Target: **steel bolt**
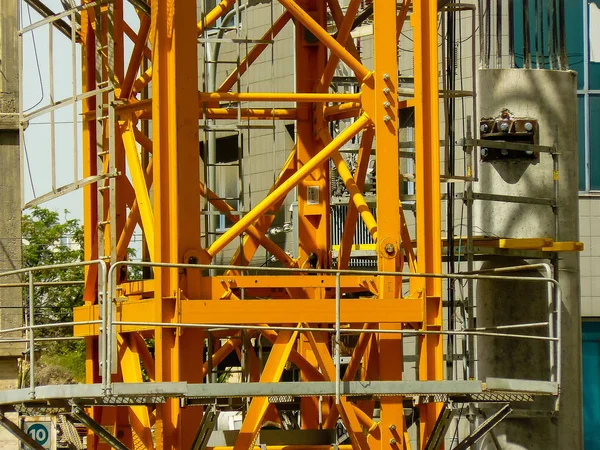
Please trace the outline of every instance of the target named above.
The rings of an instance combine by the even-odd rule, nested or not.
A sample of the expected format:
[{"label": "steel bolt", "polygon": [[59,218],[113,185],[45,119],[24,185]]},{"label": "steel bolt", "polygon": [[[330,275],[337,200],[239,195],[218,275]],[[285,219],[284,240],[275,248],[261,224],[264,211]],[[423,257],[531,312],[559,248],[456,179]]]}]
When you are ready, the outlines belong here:
[{"label": "steel bolt", "polygon": [[394,245],[390,243],[387,243],[385,247],[385,251],[389,254],[393,254],[395,249],[394,250]]},{"label": "steel bolt", "polygon": [[390,444],[391,445],[395,445],[397,442],[395,438],[391,438],[389,442]]},{"label": "steel bolt", "polygon": [[500,126],[501,131],[506,132],[509,130],[509,123],[507,122],[502,122],[501,121]]},{"label": "steel bolt", "polygon": [[487,157],[489,152],[488,148],[483,148],[482,147],[481,152],[482,157]]},{"label": "steel bolt", "polygon": [[525,153],[530,156],[533,155],[533,151],[526,151]]},{"label": "steel bolt", "polygon": [[488,130],[488,125],[484,123],[480,125],[480,131],[483,132],[487,132]]},{"label": "steel bolt", "polygon": [[383,75],[383,79],[384,81],[388,81],[390,79],[390,75],[388,73],[384,73]]},{"label": "steel bolt", "polygon": [[533,124],[530,122],[526,122],[524,126],[524,127],[526,131],[531,132],[533,129]]},{"label": "steel bolt", "polygon": [[501,153],[503,156],[507,156],[508,154],[508,150],[504,149],[503,150],[502,148]]},{"label": "steel bolt", "polygon": [[390,88],[386,87],[383,89],[383,93],[387,95],[388,93],[389,95],[391,91]]},{"label": "steel bolt", "polygon": [[388,122],[391,121],[391,117],[389,115],[385,115],[387,116],[383,116],[385,117],[383,118],[384,122]]},{"label": "steel bolt", "polygon": [[391,104],[389,104],[391,103],[387,101],[383,103],[383,105],[385,108],[389,108]]},{"label": "steel bolt", "polygon": [[389,428],[391,431],[395,431],[396,430],[396,426],[395,424],[391,424],[389,427]]}]

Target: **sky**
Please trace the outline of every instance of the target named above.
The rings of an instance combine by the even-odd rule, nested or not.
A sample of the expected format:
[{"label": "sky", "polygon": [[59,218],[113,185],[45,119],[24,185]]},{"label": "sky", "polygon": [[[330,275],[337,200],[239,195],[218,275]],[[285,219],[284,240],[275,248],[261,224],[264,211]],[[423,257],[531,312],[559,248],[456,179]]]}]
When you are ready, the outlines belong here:
[{"label": "sky", "polygon": [[[53,137],[50,113],[46,113],[30,120],[24,135],[24,155],[22,163],[22,184],[23,204],[53,191],[53,178],[55,188],[71,184],[82,177],[81,105],[79,101],[74,112],[73,105],[67,105],[55,110],[54,115],[55,129]],[[53,27],[46,24],[34,30],[23,34],[23,83],[22,100],[25,114],[29,114],[50,104],[52,96],[55,102],[71,98],[74,93],[81,94],[81,52],[78,44],[73,51],[71,41]],[[72,218],[83,219],[83,205],[82,188],[39,205],[59,212],[63,218]],[[20,29],[38,21],[42,18],[23,1],[20,1]],[[59,0],[44,0],[45,4],[55,12],[62,12],[63,8]],[[135,13],[126,1],[125,13],[129,19],[135,17]],[[132,45],[126,38],[125,49],[126,55],[131,51]],[[55,154],[55,170],[52,169],[51,156],[53,146]]]}]

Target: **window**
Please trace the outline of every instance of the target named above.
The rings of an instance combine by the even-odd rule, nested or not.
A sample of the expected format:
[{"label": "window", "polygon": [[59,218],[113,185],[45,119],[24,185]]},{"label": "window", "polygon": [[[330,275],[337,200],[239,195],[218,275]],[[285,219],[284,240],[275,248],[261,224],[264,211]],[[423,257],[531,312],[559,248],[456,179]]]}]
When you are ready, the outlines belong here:
[{"label": "window", "polygon": [[600,427],[600,410],[597,405],[600,405],[600,322],[583,322],[582,327],[582,358],[583,380],[583,409],[584,431],[584,446],[585,450],[600,450],[600,441],[597,437],[597,431]]},{"label": "window", "polygon": [[[578,72],[578,139],[579,161],[579,188],[581,192],[600,191],[600,33],[600,0],[576,0],[568,3],[565,9],[565,21],[568,59],[569,68]],[[522,0],[515,0],[514,7],[514,24],[515,65],[519,68],[523,66]],[[533,67],[536,67],[535,37],[534,12],[535,2],[529,2],[531,27],[530,34]],[[547,67],[547,55],[540,55],[540,63]]]}]

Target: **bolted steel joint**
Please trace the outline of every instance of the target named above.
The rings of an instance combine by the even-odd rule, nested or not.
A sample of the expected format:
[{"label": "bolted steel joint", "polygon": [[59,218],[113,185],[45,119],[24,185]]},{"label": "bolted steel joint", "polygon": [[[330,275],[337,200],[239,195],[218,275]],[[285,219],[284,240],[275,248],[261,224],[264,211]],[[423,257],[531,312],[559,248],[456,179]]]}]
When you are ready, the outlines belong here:
[{"label": "bolted steel joint", "polygon": [[395,438],[391,438],[389,441],[390,445],[395,445],[397,442]]},{"label": "bolted steel joint", "polygon": [[391,106],[390,102],[387,101],[383,103],[383,105],[385,108],[389,108]]},{"label": "bolted steel joint", "polygon": [[391,424],[389,427],[390,431],[394,431],[396,430],[396,426],[395,424]]},{"label": "bolted steel joint", "polygon": [[509,130],[509,123],[504,121],[502,122],[501,122],[499,126],[501,131],[506,132]]},{"label": "bolted steel joint", "polygon": [[386,81],[390,80],[390,75],[388,73],[384,73],[383,76],[383,80]]},{"label": "bolted steel joint", "polygon": [[525,130],[529,132],[533,131],[533,124],[530,122],[526,122],[524,126]]},{"label": "bolted steel joint", "polygon": [[386,87],[383,89],[383,93],[387,95],[388,93],[389,95],[391,91],[390,88]]},{"label": "bolted steel joint", "polygon": [[386,122],[390,122],[391,121],[391,117],[389,115],[385,115],[383,119],[385,123]]},{"label": "bolted steel joint", "polygon": [[386,252],[386,253],[390,254],[390,255],[394,253],[395,249],[394,245],[390,243],[387,243],[384,248]]}]

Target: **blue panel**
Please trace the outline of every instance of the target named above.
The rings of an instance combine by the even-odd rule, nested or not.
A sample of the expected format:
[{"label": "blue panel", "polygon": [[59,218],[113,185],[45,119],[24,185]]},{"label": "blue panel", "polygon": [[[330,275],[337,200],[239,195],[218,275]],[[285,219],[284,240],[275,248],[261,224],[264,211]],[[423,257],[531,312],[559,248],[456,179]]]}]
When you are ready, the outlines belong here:
[{"label": "blue panel", "polygon": [[590,95],[590,127],[589,131],[590,161],[590,186],[592,190],[600,190],[600,108],[600,96],[596,95]]},{"label": "blue panel", "polygon": [[600,427],[600,322],[583,322],[582,327],[582,354],[583,376],[583,405],[584,427],[584,450],[600,450],[600,439],[598,439],[598,431]]},{"label": "blue panel", "polygon": [[[568,1],[565,10],[565,27],[569,68],[578,72],[578,89],[583,89],[583,47],[584,43],[583,28],[583,2],[580,0]],[[523,67],[523,0],[514,0],[514,27],[515,65],[518,67]],[[536,39],[535,28],[535,2],[530,0],[529,5],[530,37],[530,49],[532,61],[532,67],[537,67],[536,62],[535,43]],[[544,42],[542,46],[538,51],[540,54],[540,65],[548,69],[547,40],[548,34],[546,21],[539,30],[539,37],[542,38],[542,31]],[[547,2],[541,2],[545,8]],[[547,16],[547,10],[545,9],[545,16]],[[600,63],[598,69],[600,75]]]},{"label": "blue panel", "polygon": [[586,191],[586,182],[585,184],[586,177],[585,154],[585,133],[584,110],[584,95],[578,95],[578,119],[578,157],[579,179],[579,191]]}]

